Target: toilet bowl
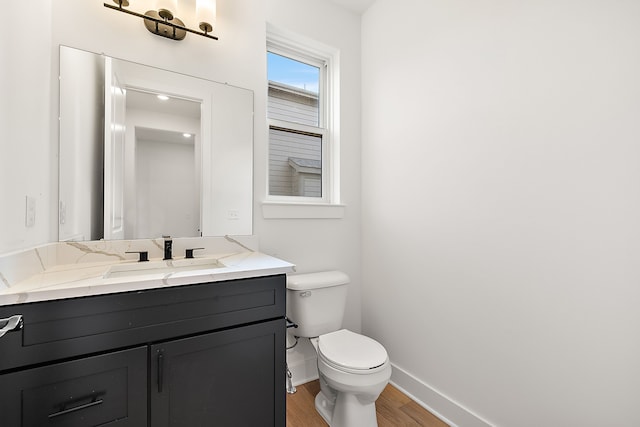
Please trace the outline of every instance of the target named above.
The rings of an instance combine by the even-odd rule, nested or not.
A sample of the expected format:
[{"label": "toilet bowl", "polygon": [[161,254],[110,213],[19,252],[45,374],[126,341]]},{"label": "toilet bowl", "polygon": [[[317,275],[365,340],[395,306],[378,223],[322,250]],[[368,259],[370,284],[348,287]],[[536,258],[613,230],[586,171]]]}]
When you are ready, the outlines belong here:
[{"label": "toilet bowl", "polygon": [[318,371],[321,390],[315,398],[316,410],[331,427],[377,427],[375,402],[389,381],[391,374],[391,366],[385,348],[372,338],[341,328],[342,319],[346,297],[345,285],[350,281],[345,274],[340,272],[324,272],[290,276],[287,281],[287,305],[288,317],[300,326],[295,335],[309,338],[317,352]]},{"label": "toilet bowl", "polygon": [[391,366],[386,351],[382,345],[372,339],[345,329],[323,335],[317,338],[318,368],[321,390],[315,399],[316,409],[331,427],[360,427],[377,426],[375,402],[388,383],[391,375]]}]

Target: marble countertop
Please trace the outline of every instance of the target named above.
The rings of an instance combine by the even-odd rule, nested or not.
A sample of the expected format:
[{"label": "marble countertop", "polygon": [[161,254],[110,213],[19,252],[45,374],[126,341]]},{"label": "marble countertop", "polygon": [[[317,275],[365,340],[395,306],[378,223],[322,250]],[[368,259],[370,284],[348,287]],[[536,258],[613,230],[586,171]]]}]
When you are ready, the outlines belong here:
[{"label": "marble countertop", "polygon": [[58,299],[92,296],[120,292],[136,291],[159,288],[264,276],[289,273],[294,271],[294,265],[274,257],[255,251],[242,251],[208,255],[188,260],[183,258],[165,262],[160,258],[150,259],[149,264],[132,260],[88,262],[56,265],[13,284],[9,287],[0,288],[0,305],[10,305]]}]

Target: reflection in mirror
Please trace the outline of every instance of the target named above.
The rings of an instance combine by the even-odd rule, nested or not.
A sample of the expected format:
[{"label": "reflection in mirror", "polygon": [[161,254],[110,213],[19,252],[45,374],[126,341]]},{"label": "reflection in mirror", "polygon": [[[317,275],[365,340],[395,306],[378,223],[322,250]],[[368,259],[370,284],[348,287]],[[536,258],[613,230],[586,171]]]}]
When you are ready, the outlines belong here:
[{"label": "reflection in mirror", "polygon": [[[200,236],[200,151],[199,147],[200,133],[200,103],[182,99],[130,89],[126,91],[126,112],[125,129],[134,131],[125,131],[125,149],[122,157],[115,158],[115,163],[124,162],[113,169],[124,174],[122,182],[130,183],[122,187],[123,236],[108,236],[105,227],[105,238],[114,239],[118,238],[133,239],[165,235],[188,237]],[[105,199],[111,196],[105,191]],[[111,162],[105,159],[105,166]]]},{"label": "reflection in mirror", "polygon": [[137,239],[163,236],[186,237],[252,233],[252,160],[253,96],[250,91],[61,46],[60,53],[60,139],[59,240]]},{"label": "reflection in mirror", "polygon": [[[165,234],[173,236],[194,237],[199,236],[200,216],[199,194],[200,178],[196,171],[194,135],[164,130],[145,128],[136,128],[135,163],[136,185],[125,187],[125,218],[129,219],[125,224],[125,239],[134,239]],[[170,174],[173,168],[192,172],[190,173]]]}]

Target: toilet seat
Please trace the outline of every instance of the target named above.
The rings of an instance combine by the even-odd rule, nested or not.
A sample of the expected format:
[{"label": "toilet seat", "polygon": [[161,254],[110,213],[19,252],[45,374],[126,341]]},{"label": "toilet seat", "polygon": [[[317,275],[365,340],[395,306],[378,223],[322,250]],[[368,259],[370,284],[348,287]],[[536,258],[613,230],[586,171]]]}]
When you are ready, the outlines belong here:
[{"label": "toilet seat", "polygon": [[371,373],[384,366],[388,361],[388,356],[384,347],[379,343],[371,338],[344,329],[337,331],[322,335],[318,339],[318,355],[322,357],[323,361],[337,369],[349,372],[361,374]]}]

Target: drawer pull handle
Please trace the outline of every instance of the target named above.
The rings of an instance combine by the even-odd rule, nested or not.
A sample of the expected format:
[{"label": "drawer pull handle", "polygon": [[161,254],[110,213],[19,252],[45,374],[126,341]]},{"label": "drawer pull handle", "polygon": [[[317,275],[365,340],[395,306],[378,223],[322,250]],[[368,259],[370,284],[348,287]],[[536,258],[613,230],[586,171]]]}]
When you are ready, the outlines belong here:
[{"label": "drawer pull handle", "polygon": [[22,315],[14,315],[9,318],[5,319],[0,319],[0,337],[4,336],[8,332],[16,331],[22,329],[23,323]]},{"label": "drawer pull handle", "polygon": [[53,418],[70,413],[81,410],[91,407],[99,405],[103,403],[103,399],[98,399],[94,397],[91,402],[67,409],[64,409],[64,404],[61,411],[48,415],[48,418]]}]

